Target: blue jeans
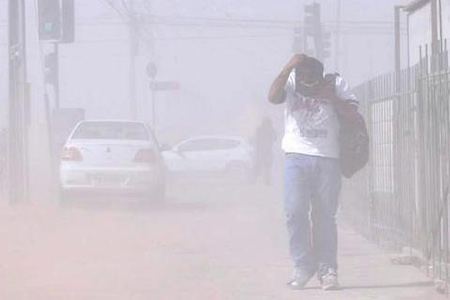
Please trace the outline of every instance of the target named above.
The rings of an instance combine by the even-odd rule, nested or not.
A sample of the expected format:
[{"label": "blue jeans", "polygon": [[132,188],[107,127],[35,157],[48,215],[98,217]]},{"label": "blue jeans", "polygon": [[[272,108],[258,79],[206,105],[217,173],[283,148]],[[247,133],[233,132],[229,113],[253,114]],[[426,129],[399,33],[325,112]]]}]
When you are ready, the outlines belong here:
[{"label": "blue jeans", "polygon": [[336,216],[341,183],[340,167],[338,159],[320,157],[300,154],[287,153],[285,163],[284,178],[285,210],[287,217],[287,226],[289,237],[290,254],[294,262],[295,268],[312,272],[326,268],[332,268],[337,270],[337,235]]}]

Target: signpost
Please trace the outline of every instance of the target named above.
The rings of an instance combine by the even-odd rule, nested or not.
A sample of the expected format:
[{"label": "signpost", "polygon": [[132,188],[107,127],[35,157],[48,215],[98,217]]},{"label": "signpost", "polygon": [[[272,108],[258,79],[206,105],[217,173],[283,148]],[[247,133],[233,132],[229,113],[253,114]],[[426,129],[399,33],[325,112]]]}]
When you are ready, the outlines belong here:
[{"label": "signpost", "polygon": [[155,64],[151,62],[147,64],[146,69],[147,76],[151,79],[149,83],[149,87],[151,91],[152,99],[152,127],[153,131],[156,131],[156,92],[167,91],[175,91],[180,89],[179,83],[174,81],[155,81],[157,73],[157,68]]},{"label": "signpost", "polygon": [[153,91],[172,91],[179,90],[179,84],[178,82],[170,81],[159,81],[161,82],[155,81],[151,81],[149,84],[150,89]]}]

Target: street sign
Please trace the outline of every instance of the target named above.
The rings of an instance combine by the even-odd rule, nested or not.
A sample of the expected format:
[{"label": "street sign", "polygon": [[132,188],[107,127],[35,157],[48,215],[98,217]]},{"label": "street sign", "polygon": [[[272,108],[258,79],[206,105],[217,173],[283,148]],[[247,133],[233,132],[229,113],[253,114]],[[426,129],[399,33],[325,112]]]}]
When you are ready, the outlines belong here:
[{"label": "street sign", "polygon": [[172,91],[179,90],[180,88],[180,86],[178,82],[170,81],[164,81],[166,82],[160,81],[161,82],[155,81],[151,81],[149,84],[150,89],[154,91]]}]

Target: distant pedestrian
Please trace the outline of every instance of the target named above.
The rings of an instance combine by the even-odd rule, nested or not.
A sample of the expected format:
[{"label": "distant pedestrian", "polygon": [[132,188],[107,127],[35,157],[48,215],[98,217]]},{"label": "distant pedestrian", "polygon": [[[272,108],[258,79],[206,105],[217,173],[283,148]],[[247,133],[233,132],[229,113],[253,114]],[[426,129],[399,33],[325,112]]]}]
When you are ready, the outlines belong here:
[{"label": "distant pedestrian", "polygon": [[323,64],[314,58],[301,54],[296,54],[290,60],[272,84],[269,94],[269,102],[276,104],[286,103],[285,124],[285,132],[282,143],[282,147],[286,154],[285,161],[284,182],[285,204],[290,251],[294,264],[294,273],[288,284],[291,288],[302,289],[316,271],[323,290],[339,289],[337,274],[337,236],[336,215],[341,184],[341,178],[339,154],[339,123],[337,112],[352,116],[357,110],[357,103],[354,95],[349,91],[349,87],[340,76],[333,76],[333,82],[326,81]]},{"label": "distant pedestrian", "polygon": [[254,139],[255,155],[255,178],[256,180],[261,177],[264,181],[265,184],[270,185],[272,178],[273,152],[273,146],[277,138],[275,129],[274,129],[270,118],[265,117],[262,122],[258,127],[256,131]]}]

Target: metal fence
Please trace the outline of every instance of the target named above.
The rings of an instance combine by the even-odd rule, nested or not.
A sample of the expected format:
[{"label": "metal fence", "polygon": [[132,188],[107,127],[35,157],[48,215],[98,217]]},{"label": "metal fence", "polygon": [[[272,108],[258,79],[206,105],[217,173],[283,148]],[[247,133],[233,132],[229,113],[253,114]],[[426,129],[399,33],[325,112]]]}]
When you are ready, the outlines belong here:
[{"label": "metal fence", "polygon": [[384,74],[359,86],[354,90],[361,102],[362,110],[365,116],[371,138],[371,158],[368,166],[348,183],[357,191],[357,196],[344,199],[344,208],[349,216],[366,235],[379,243],[401,248],[416,249],[426,264],[429,275],[436,279],[444,280],[448,295],[447,283],[450,279],[448,264],[449,260],[449,216],[448,203],[450,179],[450,77],[447,48],[443,46],[438,54],[430,55],[427,47],[421,49],[421,61],[415,66],[397,73]]}]

